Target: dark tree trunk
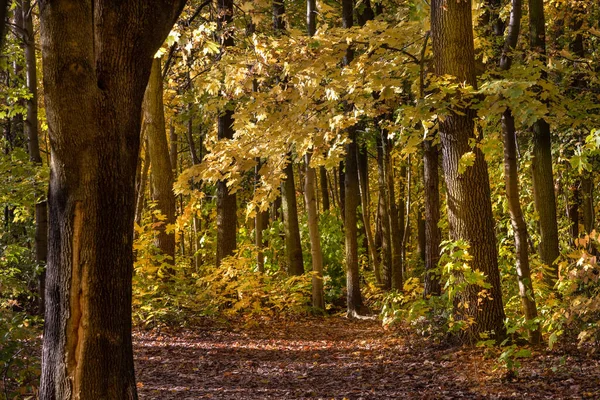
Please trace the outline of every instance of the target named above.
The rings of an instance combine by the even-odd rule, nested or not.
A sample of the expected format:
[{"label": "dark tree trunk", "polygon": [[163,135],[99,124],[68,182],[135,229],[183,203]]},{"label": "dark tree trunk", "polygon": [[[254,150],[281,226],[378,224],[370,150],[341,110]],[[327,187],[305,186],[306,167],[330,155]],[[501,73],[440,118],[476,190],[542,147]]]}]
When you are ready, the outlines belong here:
[{"label": "dark tree trunk", "polygon": [[322,210],[325,212],[329,211],[330,207],[329,191],[328,190],[327,171],[324,166],[319,167],[320,181],[320,186],[322,201]]},{"label": "dark tree trunk", "polygon": [[370,206],[368,180],[368,158],[366,145],[362,145],[357,154],[358,171],[358,175],[360,187],[361,203],[363,221],[369,256],[374,271],[376,282],[380,286],[382,282],[379,261],[371,227]]},{"label": "dark tree trunk", "polygon": [[379,202],[378,209],[381,232],[381,258],[382,280],[382,285],[384,289],[389,290],[392,288],[392,245],[389,208],[389,200],[387,188],[386,176],[385,159],[384,154],[385,150],[383,141],[381,135],[377,135],[377,151],[378,173]]},{"label": "dark tree trunk", "polygon": [[[542,118],[533,124],[533,142],[532,175],[535,207],[539,215],[539,225],[541,240],[539,248],[541,260],[547,266],[546,281],[552,287],[558,277],[558,268],[555,261],[559,256],[559,247],[557,218],[552,165],[552,144],[549,124]],[[543,58],[546,52],[544,5],[543,0],[529,0],[529,37],[531,50],[535,51]],[[542,79],[546,79],[546,74],[542,71]]]},{"label": "dark tree trunk", "polygon": [[283,0],[273,0],[272,6],[273,24],[273,29],[276,31],[282,31],[286,29],[286,26],[284,18],[285,10],[285,5]]},{"label": "dark tree trunk", "polygon": [[[222,180],[217,183],[217,241],[216,264],[220,265],[224,258],[232,255],[236,249],[237,215],[237,202],[235,193],[230,193],[227,187],[227,181]],[[221,140],[229,140],[233,138],[233,112],[228,110],[223,115],[218,117],[218,138]]]},{"label": "dark tree trunk", "polygon": [[167,225],[175,224],[175,196],[173,190],[173,176],[168,143],[167,142],[163,100],[163,82],[161,72],[161,58],[155,58],[153,62],[150,76],[143,103],[143,112],[149,155],[152,164],[151,175],[151,192],[152,200],[156,202],[157,208],[165,218],[157,229],[154,244],[162,254],[169,257],[168,264],[174,265],[175,259],[175,232],[167,233]]},{"label": "dark tree trunk", "polygon": [[403,291],[403,272],[404,268],[403,263],[405,228],[405,200],[404,196],[407,173],[406,164],[401,167],[398,191],[399,191],[399,200],[396,204],[395,186],[391,156],[391,143],[388,142],[387,158],[387,169],[386,178],[388,186],[388,198],[392,245],[392,289]]},{"label": "dark tree trunk", "polygon": [[290,276],[295,275],[303,275],[304,269],[301,242],[299,228],[297,204],[293,167],[290,155],[289,161],[284,171],[286,178],[282,183],[281,188],[282,206],[284,223],[286,246],[286,253],[288,261],[288,273]]},{"label": "dark tree trunk", "polygon": [[439,162],[439,146],[426,139],[423,144],[424,193],[425,233],[426,238],[425,245],[425,275],[424,296],[433,295],[437,296],[441,294],[441,289],[440,278],[437,267],[440,255],[441,232],[438,225],[440,217],[439,178],[438,168]]},{"label": "dark tree trunk", "polygon": [[[537,316],[537,311],[530,271],[528,245],[527,238],[527,226],[521,208],[519,199],[518,174],[515,130],[514,119],[510,111],[507,108],[502,118],[502,122],[504,145],[504,163],[506,192],[511,221],[515,237],[516,265],[520,298],[526,320],[532,322]],[[530,331],[530,342],[533,344],[539,344],[541,340],[541,332],[538,324],[536,329]],[[520,0],[513,0],[513,6]]]},{"label": "dark tree trunk", "polygon": [[[38,123],[38,113],[37,68],[35,44],[35,35],[34,31],[31,4],[30,0],[22,0],[23,26],[22,25],[23,34],[23,43],[26,67],[26,85],[31,97],[26,100],[26,105],[27,111],[24,123],[24,133],[28,141],[28,149],[30,160],[38,165],[42,165],[42,158],[40,153]],[[47,260],[48,222],[47,213],[47,202],[43,201],[35,205],[35,254],[37,263],[44,267]],[[39,308],[39,312],[43,317],[45,310],[45,280],[46,274],[45,270],[41,274],[39,280],[40,295]],[[0,18],[0,24],[4,24],[4,20]]]},{"label": "dark tree trunk", "polygon": [[[237,202],[235,193],[230,193],[225,179],[217,182],[217,240],[216,263],[219,266],[224,258],[232,255],[236,249],[237,215]],[[222,36],[221,41],[223,47],[226,48],[234,45],[234,41],[230,31],[230,25],[233,20],[233,0],[218,0],[218,25],[221,31]],[[226,108],[218,118],[218,140],[229,140],[233,139],[234,132],[233,127],[233,110]]]},{"label": "dark tree trunk", "polygon": [[[263,247],[264,249],[263,231],[266,227],[267,223],[267,217],[266,212],[263,212],[257,209],[255,219],[255,245],[257,249],[257,268],[259,272],[264,272],[264,258]],[[255,169],[255,187],[258,188],[260,181],[260,175],[261,161],[258,157],[257,162]]]},{"label": "dark tree trunk", "polygon": [[343,222],[345,219],[345,184],[344,186],[345,178],[345,172],[344,161],[340,161],[338,169],[339,195],[339,203],[341,215]]},{"label": "dark tree trunk", "polygon": [[[511,222],[515,237],[516,267],[520,297],[525,318],[531,323],[537,316],[537,312],[530,270],[527,226],[521,208],[519,193],[519,180],[517,160],[517,148],[515,123],[511,109],[507,107],[502,116],[502,127],[504,146],[504,166],[506,193]],[[522,11],[521,0],[512,0],[512,7],[508,26],[508,30],[499,64],[501,70],[509,70],[512,60],[511,53],[516,47],[519,34]],[[538,324],[530,333],[530,343],[539,344],[541,340],[541,332]]]},{"label": "dark tree trunk", "polygon": [[131,339],[132,249],[136,168],[139,150],[141,105],[151,68],[153,55],[166,37],[183,6],[183,1],[151,3],[139,0],[132,0],[115,3],[56,0],[39,2],[46,109],[52,153],[49,195],[49,243],[40,399],[137,399]]},{"label": "dark tree trunk", "polygon": [[[472,319],[473,323],[468,325],[464,333],[469,340],[478,340],[480,332],[490,332],[494,338],[500,339],[505,336],[503,303],[498,266],[497,252],[487,167],[482,151],[477,147],[473,148],[470,143],[474,138],[474,124],[475,112],[468,108],[460,110],[460,114],[454,113],[448,114],[440,125],[444,172],[448,195],[448,216],[451,238],[455,240],[465,240],[470,246],[471,261],[470,266],[472,270],[479,270],[485,274],[490,287],[485,298],[480,297],[481,287],[470,285],[455,298],[455,314],[457,319]],[[476,87],[474,50],[472,24],[471,3],[439,0],[433,0],[431,4],[431,23],[436,75],[451,75],[456,77],[459,82],[465,82]],[[459,174],[459,161],[464,154],[473,151],[475,155],[474,164]]]},{"label": "dark tree trunk", "polygon": [[307,0],[307,32],[309,36],[314,36],[314,35],[316,31],[316,19],[317,15],[316,0]]},{"label": "dark tree trunk", "polygon": [[5,39],[5,35],[6,31],[5,29],[6,25],[6,21],[8,14],[8,10],[11,3],[11,1],[7,0],[0,0],[0,55],[2,55],[2,52]]},{"label": "dark tree trunk", "polygon": [[583,214],[583,223],[585,231],[587,234],[591,233],[594,228],[595,223],[594,206],[594,190],[593,180],[591,174],[586,174],[581,181],[582,202]]},{"label": "dark tree trunk", "polygon": [[178,171],[178,139],[176,130],[172,118],[170,122],[169,141],[169,148],[170,162],[172,170],[173,177],[177,177]]},{"label": "dark tree trunk", "polygon": [[357,208],[359,204],[359,186],[357,168],[357,164],[356,133],[354,128],[350,128],[350,142],[346,147],[345,167],[346,167],[344,186],[345,186],[345,245],[347,288],[347,313],[348,317],[353,318],[362,312],[363,305],[362,300],[359,283],[358,253],[357,228]]}]

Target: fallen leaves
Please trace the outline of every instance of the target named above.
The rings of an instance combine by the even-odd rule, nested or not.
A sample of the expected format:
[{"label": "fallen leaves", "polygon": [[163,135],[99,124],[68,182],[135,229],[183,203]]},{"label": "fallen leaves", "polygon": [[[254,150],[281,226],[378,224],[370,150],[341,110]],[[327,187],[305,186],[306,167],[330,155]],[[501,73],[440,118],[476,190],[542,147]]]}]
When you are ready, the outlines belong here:
[{"label": "fallen leaves", "polygon": [[565,363],[564,355],[554,352],[542,352],[524,361],[518,376],[507,382],[502,371],[494,369],[494,360],[486,356],[481,349],[459,348],[437,345],[404,332],[384,331],[376,321],[351,321],[338,317],[269,324],[254,330],[199,329],[174,332],[135,332],[134,337],[137,376],[140,398],[161,400],[214,398],[219,399],[395,399],[403,398],[426,399],[483,399],[528,398],[535,399],[600,398],[600,361],[582,354],[570,355],[571,359]]}]

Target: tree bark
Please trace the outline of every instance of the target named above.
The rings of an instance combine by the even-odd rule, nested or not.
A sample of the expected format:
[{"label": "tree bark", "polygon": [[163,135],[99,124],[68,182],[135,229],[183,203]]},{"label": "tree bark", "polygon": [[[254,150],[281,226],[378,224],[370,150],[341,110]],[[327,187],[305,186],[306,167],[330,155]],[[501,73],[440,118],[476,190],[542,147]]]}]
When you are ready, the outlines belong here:
[{"label": "tree bark", "polygon": [[52,155],[49,195],[49,243],[40,399],[137,399],[131,341],[132,249],[136,168],[139,148],[141,106],[154,54],[167,35],[183,6],[183,1],[159,2],[132,0],[116,3],[45,0],[40,2],[41,37],[46,108]]},{"label": "tree bark", "polygon": [[[478,147],[473,148],[469,142],[474,139],[474,124],[475,112],[468,108],[462,108],[460,114],[450,113],[440,123],[440,134],[442,146],[444,175],[448,192],[448,218],[452,240],[465,240],[470,246],[469,253],[472,257],[470,266],[473,271],[479,270],[486,275],[487,281],[491,287],[486,290],[487,297],[480,297],[483,288],[471,284],[455,298],[455,318],[474,321],[468,324],[464,332],[465,338],[469,340],[478,340],[480,332],[490,332],[494,338],[500,339],[505,336],[504,315],[501,290],[488,173],[484,155]],[[447,74],[456,77],[458,82],[465,82],[476,88],[475,62],[472,23],[471,3],[439,0],[431,0],[431,20],[435,73],[440,76]],[[474,164],[459,174],[459,162],[462,156],[471,151],[475,152]]]},{"label": "tree bark", "polygon": [[438,271],[438,263],[440,255],[441,232],[438,225],[440,217],[439,178],[438,168],[439,164],[439,145],[432,143],[432,140],[427,139],[423,141],[424,155],[423,161],[424,177],[424,202],[425,224],[425,273],[424,296],[439,296],[441,293],[440,277]]},{"label": "tree bark", "polygon": [[[264,256],[263,249],[264,245],[263,236],[263,231],[266,226],[266,217],[265,212],[262,212],[257,208],[255,218],[255,245],[257,249],[257,267],[258,271],[262,273],[265,271],[264,266]],[[257,163],[255,167],[255,188],[258,188],[260,181],[260,174],[261,162],[260,158],[257,158]]]},{"label": "tree bark", "polygon": [[[143,111],[145,130],[147,135],[148,153],[152,164],[151,173],[151,193],[152,199],[156,204],[157,208],[165,218],[157,229],[154,244],[163,255],[167,256],[166,263],[171,265],[175,264],[175,232],[167,232],[167,225],[175,224],[175,196],[173,190],[173,175],[165,123],[163,99],[163,81],[161,71],[161,58],[154,58],[150,76],[143,103]],[[165,271],[171,273],[172,271]]]},{"label": "tree bark", "polygon": [[[519,198],[518,175],[515,129],[513,116],[508,108],[502,118],[502,122],[504,145],[504,167],[506,192],[511,221],[515,237],[516,264],[519,292],[523,309],[524,315],[527,321],[531,321],[537,318],[537,311],[531,278],[527,237],[527,226],[521,208]],[[539,325],[535,325],[538,327],[530,332],[530,342],[533,344],[539,344],[541,340],[541,333]],[[520,0],[513,0],[513,8],[518,1]]]},{"label": "tree bark", "polygon": [[291,155],[288,155],[289,161],[284,170],[286,178],[282,183],[281,190],[282,205],[286,246],[286,253],[288,261],[288,273],[290,276],[297,275],[302,275],[304,271],[301,242],[299,230],[298,214],[293,166],[291,159]]},{"label": "tree bark", "polygon": [[377,147],[378,177],[379,200],[378,211],[381,230],[381,258],[382,280],[382,285],[384,289],[389,290],[392,288],[392,243],[389,210],[390,212],[388,190],[386,176],[385,158],[384,153],[386,151],[384,147],[385,145],[380,134],[376,136]]},{"label": "tree bark", "polygon": [[[543,119],[539,119],[532,127],[533,132],[532,177],[535,207],[539,215],[539,225],[541,240],[539,248],[541,260],[547,267],[545,278],[549,286],[553,286],[558,276],[558,268],[556,261],[559,256],[559,246],[557,218],[552,162],[552,144],[549,124]],[[541,58],[546,54],[544,4],[542,0],[529,0],[529,37],[531,50],[537,52]],[[542,71],[542,79],[546,79],[546,73]]]},{"label": "tree bark", "polygon": [[357,153],[358,175],[360,188],[362,215],[368,247],[369,257],[374,271],[376,282],[380,286],[382,282],[379,261],[371,227],[370,214],[369,189],[368,184],[368,159],[366,147],[364,144]]},{"label": "tree bark", "polygon": [[[216,265],[219,266],[224,258],[232,255],[236,249],[237,217],[237,199],[235,193],[230,193],[225,179],[217,182],[217,240]],[[229,31],[229,26],[233,21],[233,0],[218,0],[218,25],[221,31],[221,43],[224,48],[230,47],[234,45],[233,37]],[[234,132],[233,127],[233,110],[226,108],[218,118],[218,140],[229,140],[233,139]]]},{"label": "tree bark", "polygon": [[324,166],[319,166],[320,182],[320,186],[322,202],[322,208],[323,212],[328,212],[330,209],[330,201],[329,197],[328,184],[327,171]]},{"label": "tree bark", "polygon": [[310,166],[311,153],[307,153],[305,157],[306,166],[305,183],[305,189],[304,193],[308,216],[308,225],[311,249],[312,269],[312,304],[314,308],[321,310],[325,310],[323,283],[323,259],[318,224],[318,216],[315,198],[316,189],[315,185],[316,177],[316,172],[314,168]]},{"label": "tree bark", "polygon": [[[31,96],[26,102],[26,107],[27,111],[24,123],[24,133],[28,141],[29,160],[41,166],[42,158],[40,153],[38,123],[38,113],[37,68],[35,44],[35,34],[33,26],[32,10],[30,0],[22,0],[22,7],[23,19],[22,17],[23,44],[26,67],[26,86]],[[35,211],[35,257],[38,264],[45,267],[47,259],[48,226],[47,209],[47,201],[44,200],[36,204]],[[39,278],[39,291],[40,297],[38,310],[39,314],[43,316],[45,311],[45,285],[46,273],[44,269]],[[4,19],[0,17],[0,24],[4,24]]]},{"label": "tree bark", "polygon": [[345,245],[347,288],[347,317],[354,318],[362,312],[363,304],[360,290],[359,281],[358,249],[357,232],[357,209],[359,202],[359,188],[357,167],[356,134],[355,127],[349,128],[350,143],[346,145],[346,152],[345,165],[346,169],[344,182],[345,190]]},{"label": "tree bark", "polygon": [[5,29],[6,25],[6,21],[8,14],[8,10],[11,3],[11,1],[7,0],[0,0],[0,55],[2,55],[3,46],[4,44],[6,31]]}]

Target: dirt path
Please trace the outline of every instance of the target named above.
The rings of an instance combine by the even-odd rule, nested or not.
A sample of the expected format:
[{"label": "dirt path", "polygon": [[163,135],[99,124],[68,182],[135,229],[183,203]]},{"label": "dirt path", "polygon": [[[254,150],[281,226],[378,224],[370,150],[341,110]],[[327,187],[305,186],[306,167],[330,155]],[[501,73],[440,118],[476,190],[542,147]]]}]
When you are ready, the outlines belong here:
[{"label": "dirt path", "polygon": [[241,331],[205,329],[172,333],[158,332],[137,332],[134,337],[138,386],[141,399],[303,399],[307,398],[326,399],[480,399],[528,398],[533,399],[600,398],[600,363],[597,358],[559,354],[538,354],[532,359],[526,360],[517,378],[509,381],[502,378],[502,371],[493,371],[494,359],[484,359],[484,351],[480,349],[445,348],[417,338],[407,339],[383,330],[377,321],[352,322],[343,318],[333,317],[326,320],[312,320],[273,326],[260,330]]}]

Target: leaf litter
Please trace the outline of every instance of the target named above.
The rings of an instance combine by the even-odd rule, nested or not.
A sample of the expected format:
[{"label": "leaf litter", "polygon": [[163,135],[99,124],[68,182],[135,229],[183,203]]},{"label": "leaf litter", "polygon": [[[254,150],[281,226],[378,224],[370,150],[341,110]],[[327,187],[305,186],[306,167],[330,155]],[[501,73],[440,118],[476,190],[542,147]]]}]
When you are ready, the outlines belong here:
[{"label": "leaf litter", "polygon": [[203,327],[193,329],[136,331],[134,337],[136,372],[140,399],[177,399],[385,399],[545,399],[600,398],[600,361],[597,354],[588,354],[575,348],[534,351],[531,358],[519,360],[522,365],[516,374],[508,374],[489,353],[495,350],[438,344],[404,330],[385,330],[378,321],[353,321],[338,316],[325,319],[312,318],[284,322],[272,322],[251,329]]}]

